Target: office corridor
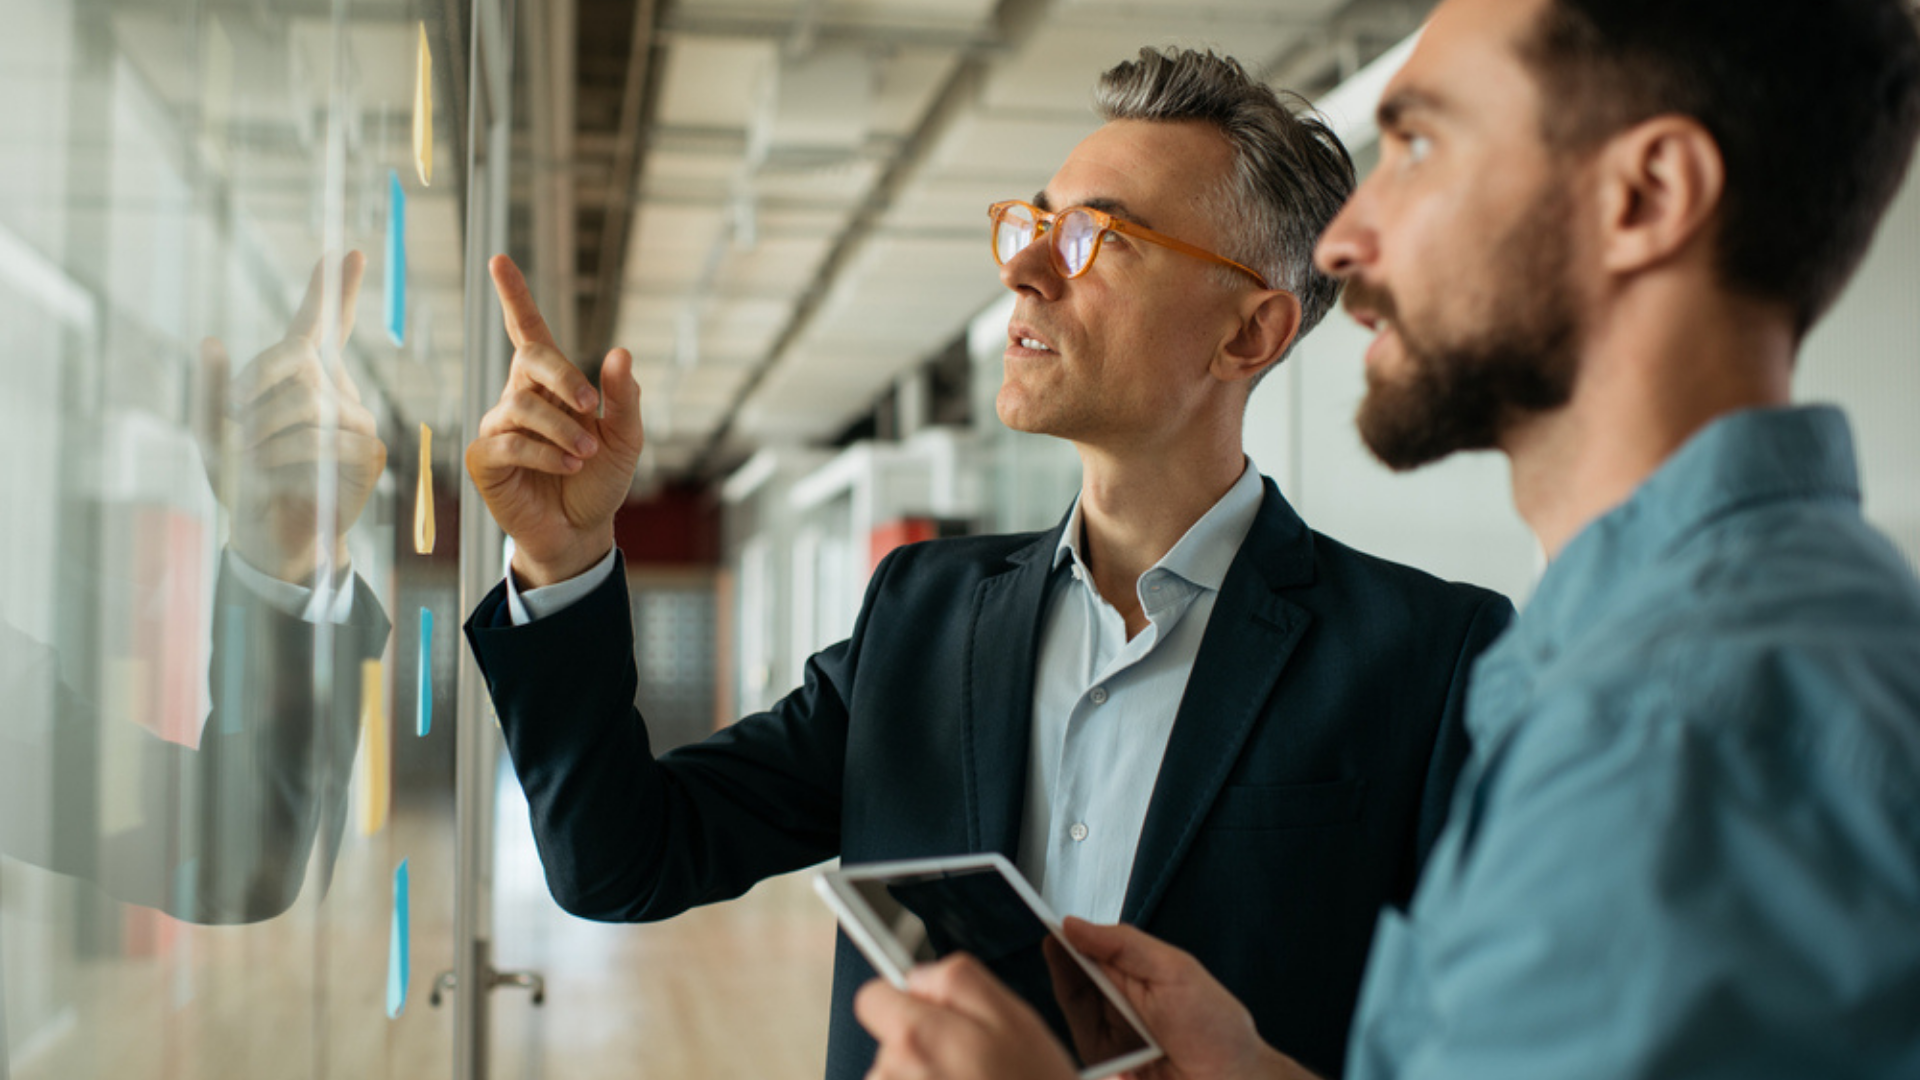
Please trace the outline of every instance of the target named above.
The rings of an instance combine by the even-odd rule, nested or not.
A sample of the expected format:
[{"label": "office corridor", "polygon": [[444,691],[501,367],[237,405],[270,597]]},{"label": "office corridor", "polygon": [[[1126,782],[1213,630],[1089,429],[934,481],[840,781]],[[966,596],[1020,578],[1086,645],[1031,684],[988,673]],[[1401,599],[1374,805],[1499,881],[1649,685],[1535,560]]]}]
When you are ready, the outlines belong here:
[{"label": "office corridor", "polygon": [[559,910],[546,891],[517,786],[508,778],[502,785],[495,907],[496,965],[503,970],[534,968],[546,976],[546,1005],[535,1008],[524,992],[503,989],[494,993],[491,1050],[494,1080],[693,1080],[736,1077],[763,1080],[817,1080],[824,1057],[835,928],[832,915],[813,893],[806,871],[769,880],[736,901],[697,909],[667,922],[648,925],[606,925],[576,919]]}]

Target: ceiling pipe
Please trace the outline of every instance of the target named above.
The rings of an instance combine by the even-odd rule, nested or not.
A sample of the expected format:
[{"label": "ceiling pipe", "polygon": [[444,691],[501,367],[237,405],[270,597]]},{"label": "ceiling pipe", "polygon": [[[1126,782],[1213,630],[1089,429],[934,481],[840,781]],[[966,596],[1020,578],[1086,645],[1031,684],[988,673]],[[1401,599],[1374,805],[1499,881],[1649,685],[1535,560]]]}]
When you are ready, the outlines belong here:
[{"label": "ceiling pipe", "polygon": [[789,60],[801,60],[810,55],[817,42],[821,14],[825,6],[825,0],[804,0],[800,11],[796,14],[791,29],[783,43],[781,53],[783,58]]},{"label": "ceiling pipe", "polygon": [[549,324],[563,352],[571,353],[577,343],[579,305],[573,254],[576,203],[573,170],[575,119],[575,0],[549,0],[524,7],[533,150],[532,179],[533,273],[537,294],[560,299],[546,310]]},{"label": "ceiling pipe", "polygon": [[634,216],[643,145],[640,133],[650,101],[657,98],[657,73],[653,62],[656,42],[657,0],[637,0],[626,80],[621,104],[618,136],[609,177],[610,189],[625,194],[622,205],[610,205],[605,213],[593,302],[593,315],[588,326],[581,366],[591,374],[597,373],[601,357],[609,349],[620,306],[627,240]]}]

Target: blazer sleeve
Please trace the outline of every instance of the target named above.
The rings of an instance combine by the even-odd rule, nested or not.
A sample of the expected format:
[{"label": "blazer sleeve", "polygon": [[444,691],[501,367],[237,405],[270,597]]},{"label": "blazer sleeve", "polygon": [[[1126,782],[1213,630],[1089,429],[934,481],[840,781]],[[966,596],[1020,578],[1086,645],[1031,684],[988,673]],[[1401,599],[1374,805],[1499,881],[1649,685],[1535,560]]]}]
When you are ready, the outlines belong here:
[{"label": "blazer sleeve", "polygon": [[1502,635],[1515,617],[1513,605],[1502,595],[1489,593],[1475,608],[1457,652],[1445,706],[1436,735],[1420,805],[1416,833],[1415,866],[1416,881],[1447,819],[1456,781],[1472,749],[1464,719],[1471,673],[1480,654]]},{"label": "blazer sleeve", "polygon": [[[23,684],[0,687],[19,708],[0,721],[0,788],[7,792],[0,821],[0,851],[57,872],[90,881],[118,901],[152,907],[182,920],[208,924],[250,923],[274,917],[291,908],[301,892],[316,844],[321,845],[319,886],[324,889],[344,828],[347,786],[357,746],[361,661],[381,656],[391,627],[375,596],[358,578],[352,619],[331,629],[335,685],[324,689],[315,683],[316,626],[272,607],[223,569],[216,586],[210,670],[211,708],[194,747],[168,741],[141,726],[105,715],[97,702],[58,679],[58,657],[47,649]],[[99,795],[107,760],[127,761],[139,781],[131,787],[135,825],[109,828],[100,818]]]},{"label": "blazer sleeve", "polygon": [[828,859],[838,853],[849,708],[860,642],[889,559],[877,572],[851,638],[810,658],[802,686],[766,712],[748,716],[701,742],[654,757],[644,719],[634,705],[637,680],[630,610],[623,565],[592,593],[564,610],[522,626],[507,625],[504,583],[483,600],[467,623],[466,632],[488,686],[512,760],[529,802],[532,826],[550,890],[562,908],[581,917],[609,921],[652,921],[742,894],[759,880]]}]

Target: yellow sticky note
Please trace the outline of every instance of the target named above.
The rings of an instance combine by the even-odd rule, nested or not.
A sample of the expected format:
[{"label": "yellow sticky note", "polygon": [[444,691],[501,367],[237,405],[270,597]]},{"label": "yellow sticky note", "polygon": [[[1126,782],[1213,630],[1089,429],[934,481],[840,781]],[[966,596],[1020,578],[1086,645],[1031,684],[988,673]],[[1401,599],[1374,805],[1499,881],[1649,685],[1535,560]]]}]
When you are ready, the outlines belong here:
[{"label": "yellow sticky note", "polygon": [[418,32],[418,49],[417,72],[413,119],[413,145],[418,178],[423,186],[430,186],[433,171],[432,60],[425,24],[420,22]]},{"label": "yellow sticky note", "polygon": [[416,552],[423,555],[432,553],[435,543],[435,522],[431,454],[431,444],[432,434],[429,426],[422,422],[419,431],[419,459],[414,532],[414,541]]},{"label": "yellow sticky note", "polygon": [[362,662],[361,733],[363,752],[360,758],[363,771],[359,783],[358,825],[361,836],[372,836],[384,826],[389,809],[391,774],[389,752],[390,741],[385,700],[383,666],[379,659],[370,659]]}]

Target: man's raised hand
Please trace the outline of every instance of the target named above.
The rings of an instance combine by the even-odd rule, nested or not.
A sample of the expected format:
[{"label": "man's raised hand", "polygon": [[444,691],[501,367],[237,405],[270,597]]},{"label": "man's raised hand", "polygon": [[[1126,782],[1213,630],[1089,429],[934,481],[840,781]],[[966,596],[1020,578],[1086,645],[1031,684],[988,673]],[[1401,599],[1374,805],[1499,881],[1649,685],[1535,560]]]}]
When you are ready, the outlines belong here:
[{"label": "man's raised hand", "polygon": [[638,387],[633,378],[631,354],[616,348],[607,355],[601,374],[602,393],[559,351],[518,268],[507,256],[495,256],[490,268],[515,352],[501,399],[484,417],[465,454],[468,470],[494,518],[516,543],[512,569],[527,586],[538,587],[576,576],[602,558],[613,546],[613,516],[625,499],[643,443]]}]

